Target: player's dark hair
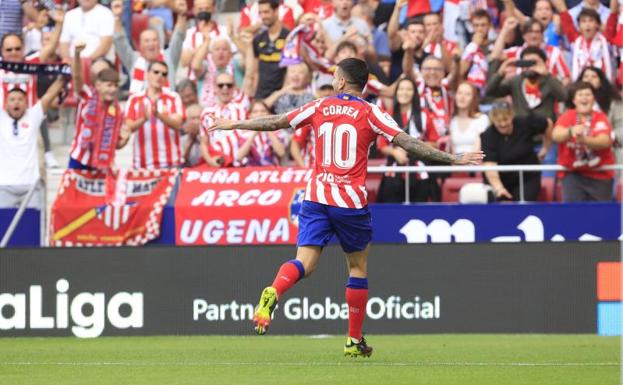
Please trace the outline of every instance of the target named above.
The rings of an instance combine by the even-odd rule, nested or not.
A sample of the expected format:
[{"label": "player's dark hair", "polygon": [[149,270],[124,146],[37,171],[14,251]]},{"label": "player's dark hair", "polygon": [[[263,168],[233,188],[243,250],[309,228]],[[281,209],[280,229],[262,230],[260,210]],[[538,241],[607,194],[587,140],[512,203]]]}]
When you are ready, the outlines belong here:
[{"label": "player's dark hair", "polygon": [[606,114],[608,114],[611,107],[612,101],[617,100],[622,100],[621,96],[617,90],[608,79],[603,71],[596,67],[590,66],[584,68],[579,75],[578,78],[580,80],[582,79],[586,71],[592,71],[598,76],[600,80],[600,84],[598,88],[594,90],[595,97],[598,104],[601,110]]},{"label": "player's dark hair", "polygon": [[529,18],[522,26],[521,31],[524,35],[532,31],[532,27],[537,24],[541,30],[541,33],[543,33],[545,28],[539,21],[533,18]]},{"label": "player's dark hair", "polygon": [[169,67],[168,64],[164,61],[160,60],[156,60],[149,63],[147,70],[150,72],[154,65],[160,65],[164,66],[168,71]]},{"label": "player's dark hair", "polygon": [[362,90],[364,89],[368,80],[369,75],[369,71],[367,66],[365,62],[359,59],[355,58],[348,58],[339,62],[337,65],[348,82],[356,85]]},{"label": "player's dark hair", "polygon": [[541,48],[537,47],[527,47],[521,52],[520,59],[524,59],[525,55],[535,55],[539,56],[545,63],[547,61],[547,57],[545,53]]},{"label": "player's dark hair", "polygon": [[584,17],[591,18],[596,21],[600,26],[601,24],[601,19],[599,13],[595,10],[591,8],[582,8],[582,9],[578,15],[576,21],[577,19],[578,25],[582,17]]},{"label": "player's dark hair", "polygon": [[280,4],[280,1],[278,0],[259,0],[258,3],[258,5],[264,4],[268,4],[274,10],[278,9]]},{"label": "player's dark hair", "polygon": [[339,43],[335,51],[336,55],[338,55],[341,51],[345,49],[349,49],[356,53],[357,53],[357,46],[353,43],[350,41],[344,41],[340,43]]},{"label": "player's dark hair", "polygon": [[577,81],[570,87],[567,103],[568,108],[576,108],[575,104],[573,103],[573,99],[574,99],[577,92],[588,89],[592,92],[595,97],[596,93],[593,87],[590,83],[581,81]]},{"label": "player's dark hair", "polygon": [[491,16],[486,9],[478,9],[473,11],[470,17],[470,20],[484,18],[486,18],[491,24],[492,20]]},{"label": "player's dark hair", "polygon": [[111,82],[115,84],[118,84],[119,80],[119,76],[117,72],[115,70],[108,68],[102,70],[97,74],[96,79],[97,82]]},{"label": "player's dark hair", "polygon": [[[408,127],[413,123],[419,133],[423,133],[420,99],[418,89],[415,81],[410,78],[404,78],[399,80],[396,86],[394,94],[392,117],[404,131],[408,133]],[[412,85],[414,92],[411,102],[411,116],[407,122],[403,122],[397,95],[401,82],[407,82]]]}]

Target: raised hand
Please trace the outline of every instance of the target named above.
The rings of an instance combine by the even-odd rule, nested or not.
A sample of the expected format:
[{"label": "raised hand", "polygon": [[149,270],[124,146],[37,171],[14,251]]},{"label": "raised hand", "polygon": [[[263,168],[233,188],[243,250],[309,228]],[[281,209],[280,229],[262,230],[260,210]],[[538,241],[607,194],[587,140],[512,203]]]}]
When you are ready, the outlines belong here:
[{"label": "raised hand", "polygon": [[60,8],[57,8],[48,13],[50,17],[53,20],[56,25],[62,25],[64,21],[64,17],[65,15],[64,11]]},{"label": "raised hand", "polygon": [[86,47],[86,42],[82,41],[77,41],[74,47],[74,57],[80,57],[81,53]]}]

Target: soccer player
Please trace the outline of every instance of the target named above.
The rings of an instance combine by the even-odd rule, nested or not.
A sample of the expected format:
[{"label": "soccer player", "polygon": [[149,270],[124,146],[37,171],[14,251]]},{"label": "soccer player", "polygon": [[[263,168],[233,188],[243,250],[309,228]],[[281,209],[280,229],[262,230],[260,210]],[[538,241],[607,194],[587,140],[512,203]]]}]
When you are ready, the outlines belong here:
[{"label": "soccer player", "polygon": [[370,356],[372,352],[362,335],[362,326],[365,316],[368,297],[367,260],[372,233],[370,212],[367,205],[365,185],[368,149],[378,135],[382,135],[389,141],[403,148],[420,159],[458,165],[477,164],[483,159],[482,151],[455,155],[439,151],[402,131],[394,120],[376,106],[362,100],[361,95],[368,79],[368,70],[364,60],[349,58],[340,62],[334,75],[333,86],[338,95],[316,100],[288,113],[238,122],[220,121],[210,130],[227,130],[238,129],[262,131],[272,131],[288,127],[295,129],[310,124],[313,128],[316,143],[314,168],[299,215],[298,248],[296,258],[285,263],[281,266],[272,284],[264,289],[254,315],[255,331],[261,335],[267,331],[273,311],[280,297],[298,281],[312,273],[317,265],[323,248],[335,234],[348,259],[349,275],[346,287],[346,300],[349,310],[348,335],[344,351],[345,356]]}]

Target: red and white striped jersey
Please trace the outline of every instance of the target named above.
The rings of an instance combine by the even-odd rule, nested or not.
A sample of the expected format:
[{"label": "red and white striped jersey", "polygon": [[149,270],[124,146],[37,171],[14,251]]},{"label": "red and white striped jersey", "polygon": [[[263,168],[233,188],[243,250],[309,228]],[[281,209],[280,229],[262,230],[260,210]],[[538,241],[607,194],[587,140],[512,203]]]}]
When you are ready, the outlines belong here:
[{"label": "red and white striped jersey", "polygon": [[[26,92],[27,97],[28,107],[32,107],[37,101],[37,76],[35,75],[14,73],[13,71],[0,70],[0,109],[4,109],[7,96],[10,91],[15,88],[19,88]],[[27,63],[39,63],[40,61],[38,56],[26,57],[24,61]]]},{"label": "red and white striped jersey", "polygon": [[365,185],[367,174],[368,152],[371,145],[380,134],[390,141],[402,131],[388,113],[381,112],[380,108],[352,95],[341,94],[310,102],[299,108],[288,113],[287,117],[291,127],[296,130],[309,124],[313,127],[315,140],[315,160],[312,177],[306,187],[305,200],[311,201],[327,205],[348,208],[361,208],[367,206],[367,193]]},{"label": "red and white striped jersey", "polygon": [[298,142],[301,152],[301,154],[305,167],[312,167],[314,163],[315,147],[315,138],[313,134],[313,130],[311,126],[307,125],[294,131],[292,136],[292,140]]},{"label": "red and white striped jersey", "polygon": [[[543,50],[547,57],[546,65],[551,75],[559,79],[568,78],[570,77],[570,71],[560,49],[554,46],[544,44],[541,48]],[[519,60],[523,51],[527,47],[526,43],[522,46],[516,46],[508,48],[504,51],[506,58],[514,60]],[[517,74],[521,73],[521,68],[516,68]]]},{"label": "red and white striped jersey", "polygon": [[201,115],[201,135],[207,138],[208,146],[208,151],[212,157],[222,156],[224,160],[223,166],[239,166],[242,164],[235,160],[241,140],[239,134],[234,131],[207,131],[214,123],[215,119],[224,119],[237,121],[246,119],[248,114],[247,109],[243,104],[232,102],[226,104],[220,103],[210,106],[204,108]]},{"label": "red and white striped jersey", "polygon": [[432,117],[434,125],[440,137],[448,134],[450,119],[452,115],[453,102],[447,88],[447,77],[442,83],[440,87],[436,89],[426,86],[426,85],[423,79],[418,79],[417,84],[420,97],[420,104],[422,108],[428,110],[428,112]]},{"label": "red and white striped jersey", "polygon": [[156,117],[155,109],[164,114],[180,114],[185,120],[185,111],[180,97],[177,93],[164,88],[155,104],[147,97],[147,91],[141,91],[131,95],[127,102],[126,113],[126,119],[136,120],[143,117],[143,111],[151,117],[143,126],[138,129],[137,136],[134,141],[133,158],[133,167],[152,169],[177,167],[183,164],[180,141],[180,135],[179,131],[168,126]]}]

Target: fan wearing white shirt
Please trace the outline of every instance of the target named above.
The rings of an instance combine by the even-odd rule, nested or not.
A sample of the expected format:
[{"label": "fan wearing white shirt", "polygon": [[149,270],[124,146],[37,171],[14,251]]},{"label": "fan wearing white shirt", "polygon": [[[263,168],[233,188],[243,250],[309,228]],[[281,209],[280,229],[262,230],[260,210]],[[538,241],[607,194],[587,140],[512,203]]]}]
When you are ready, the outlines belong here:
[{"label": "fan wearing white shirt", "polygon": [[480,151],[481,146],[480,141],[480,134],[485,131],[490,124],[489,118],[484,114],[479,111],[479,93],[474,85],[464,81],[458,86],[455,96],[454,114],[450,122],[450,133],[451,149],[452,153],[456,154],[476,151]]},{"label": "fan wearing white shirt", "polygon": [[64,61],[69,62],[77,42],[82,42],[86,43],[86,47],[82,52],[80,57],[93,59],[103,56],[112,61],[114,60],[114,53],[111,49],[114,23],[113,13],[106,7],[98,4],[98,0],[78,0],[80,6],[66,13],[60,40],[60,54]]},{"label": "fan wearing white shirt", "polygon": [[64,80],[59,77],[52,84],[45,93],[33,107],[28,108],[26,92],[19,88],[14,88],[8,92],[4,110],[0,110],[0,164],[5,166],[0,168],[0,207],[17,208],[33,184],[38,184],[27,206],[42,209],[42,187],[40,181],[38,143],[39,127],[43,121],[48,110],[63,88]]}]

